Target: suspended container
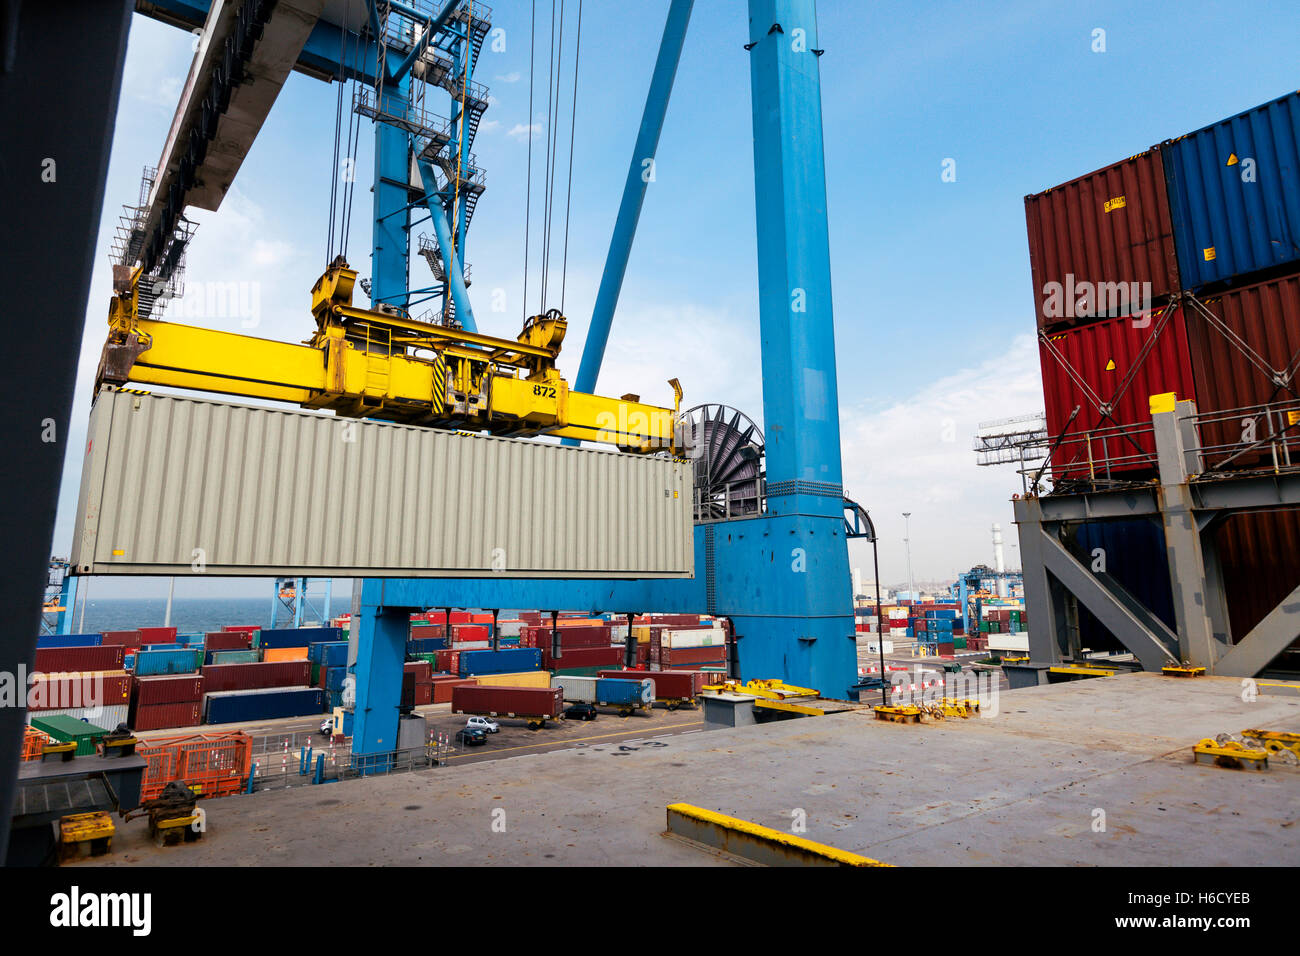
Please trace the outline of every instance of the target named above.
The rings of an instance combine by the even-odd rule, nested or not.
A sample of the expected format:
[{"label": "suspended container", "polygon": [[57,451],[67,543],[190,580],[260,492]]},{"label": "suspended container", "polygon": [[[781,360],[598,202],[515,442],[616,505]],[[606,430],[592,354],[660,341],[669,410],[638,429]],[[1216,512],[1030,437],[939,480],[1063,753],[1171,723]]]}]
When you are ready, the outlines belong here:
[{"label": "suspended container", "polygon": [[679,578],[693,574],[692,464],[665,456],[644,456],[353,419],[345,437],[336,416],[151,394],[137,394],[105,388],[92,408],[71,561],[78,574],[194,575],[199,560],[205,575],[270,575],[372,577],[477,577],[494,573],[523,578],[624,577]]}]

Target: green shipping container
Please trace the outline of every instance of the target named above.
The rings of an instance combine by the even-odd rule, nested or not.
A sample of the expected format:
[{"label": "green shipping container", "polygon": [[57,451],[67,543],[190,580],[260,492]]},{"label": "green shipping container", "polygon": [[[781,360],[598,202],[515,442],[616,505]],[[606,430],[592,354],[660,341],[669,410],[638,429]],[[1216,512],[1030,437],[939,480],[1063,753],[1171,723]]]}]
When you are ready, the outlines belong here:
[{"label": "green shipping container", "polygon": [[986,620],[982,620],[979,624],[979,628],[980,632],[984,633],[988,633],[990,630],[990,622]]},{"label": "green shipping container", "polygon": [[96,742],[110,731],[68,715],[59,714],[46,717],[32,715],[29,719],[31,727],[44,732],[57,741],[66,742],[72,741],[77,743],[75,754],[80,757],[97,754]]},{"label": "green shipping container", "polygon": [[321,667],[320,662],[312,662],[310,666],[310,678],[311,686],[319,686],[320,671]]},{"label": "green shipping container", "polygon": [[954,649],[965,649],[967,646],[967,639],[963,636],[953,636],[953,645]]},{"label": "green shipping container", "polygon": [[225,650],[212,652],[212,664],[249,663],[255,663],[260,662],[260,651],[251,650]]}]

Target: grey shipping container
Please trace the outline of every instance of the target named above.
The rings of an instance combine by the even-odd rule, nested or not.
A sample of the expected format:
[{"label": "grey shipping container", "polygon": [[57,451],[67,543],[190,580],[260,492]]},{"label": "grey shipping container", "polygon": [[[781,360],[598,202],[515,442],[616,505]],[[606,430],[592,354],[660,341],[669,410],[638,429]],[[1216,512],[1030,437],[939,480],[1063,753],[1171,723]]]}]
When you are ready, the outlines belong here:
[{"label": "grey shipping container", "polygon": [[320,414],[105,389],[92,408],[71,562],[80,573],[440,577],[476,577],[495,572],[511,577],[690,577],[693,572],[691,464],[663,456],[643,456],[336,417]]}]

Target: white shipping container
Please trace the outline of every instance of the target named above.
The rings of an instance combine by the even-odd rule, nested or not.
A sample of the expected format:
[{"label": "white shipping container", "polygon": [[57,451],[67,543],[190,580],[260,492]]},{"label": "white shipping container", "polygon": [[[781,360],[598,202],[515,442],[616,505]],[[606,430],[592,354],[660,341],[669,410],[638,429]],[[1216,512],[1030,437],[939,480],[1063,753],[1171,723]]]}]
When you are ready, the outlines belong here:
[{"label": "white shipping container", "polygon": [[477,577],[496,572],[524,578],[617,577],[675,578],[693,575],[692,464],[674,459],[467,434],[445,430],[104,388],[91,412],[71,560],[80,573],[422,577]]},{"label": "white shipping container", "polygon": [[681,649],[709,647],[725,644],[726,629],[720,628],[701,628],[697,629],[663,630],[660,634],[660,646],[664,648]]},{"label": "white shipping container", "polygon": [[[868,642],[868,651],[871,653],[881,653],[880,643],[876,642]],[[892,653],[894,648],[893,642],[889,640],[883,640],[884,649],[882,653]]]},{"label": "white shipping container", "polygon": [[551,688],[563,687],[565,701],[574,702],[594,703],[596,699],[596,686],[597,678],[589,677],[562,675],[553,675],[551,681]]},{"label": "white shipping container", "polygon": [[507,637],[517,637],[521,635],[523,626],[523,621],[502,621],[498,623],[498,632],[500,636]]},{"label": "white shipping container", "polygon": [[120,724],[128,722],[128,705],[114,705],[108,706],[28,711],[28,720],[57,715],[63,715],[86,721],[98,727],[113,730]]},{"label": "white shipping container", "polygon": [[1028,653],[1029,649],[1028,631],[1018,633],[988,633],[988,651],[1014,651]]}]

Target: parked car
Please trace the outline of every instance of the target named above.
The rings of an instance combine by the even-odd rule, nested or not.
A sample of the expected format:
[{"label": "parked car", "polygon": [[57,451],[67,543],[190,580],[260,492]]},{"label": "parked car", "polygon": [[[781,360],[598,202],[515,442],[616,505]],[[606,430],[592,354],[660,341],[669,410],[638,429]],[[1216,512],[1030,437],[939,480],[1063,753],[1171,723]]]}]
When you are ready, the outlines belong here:
[{"label": "parked car", "polygon": [[470,716],[467,721],[466,729],[478,729],[485,732],[494,734],[499,732],[501,726],[497,722],[481,716]]},{"label": "parked car", "polygon": [[484,745],[487,741],[487,732],[477,727],[469,727],[458,732],[455,736],[456,741],[463,746],[468,747]]},{"label": "parked car", "polygon": [[596,719],[598,715],[596,708],[591,703],[575,703],[566,708],[563,715],[567,719],[579,719],[587,721]]}]

